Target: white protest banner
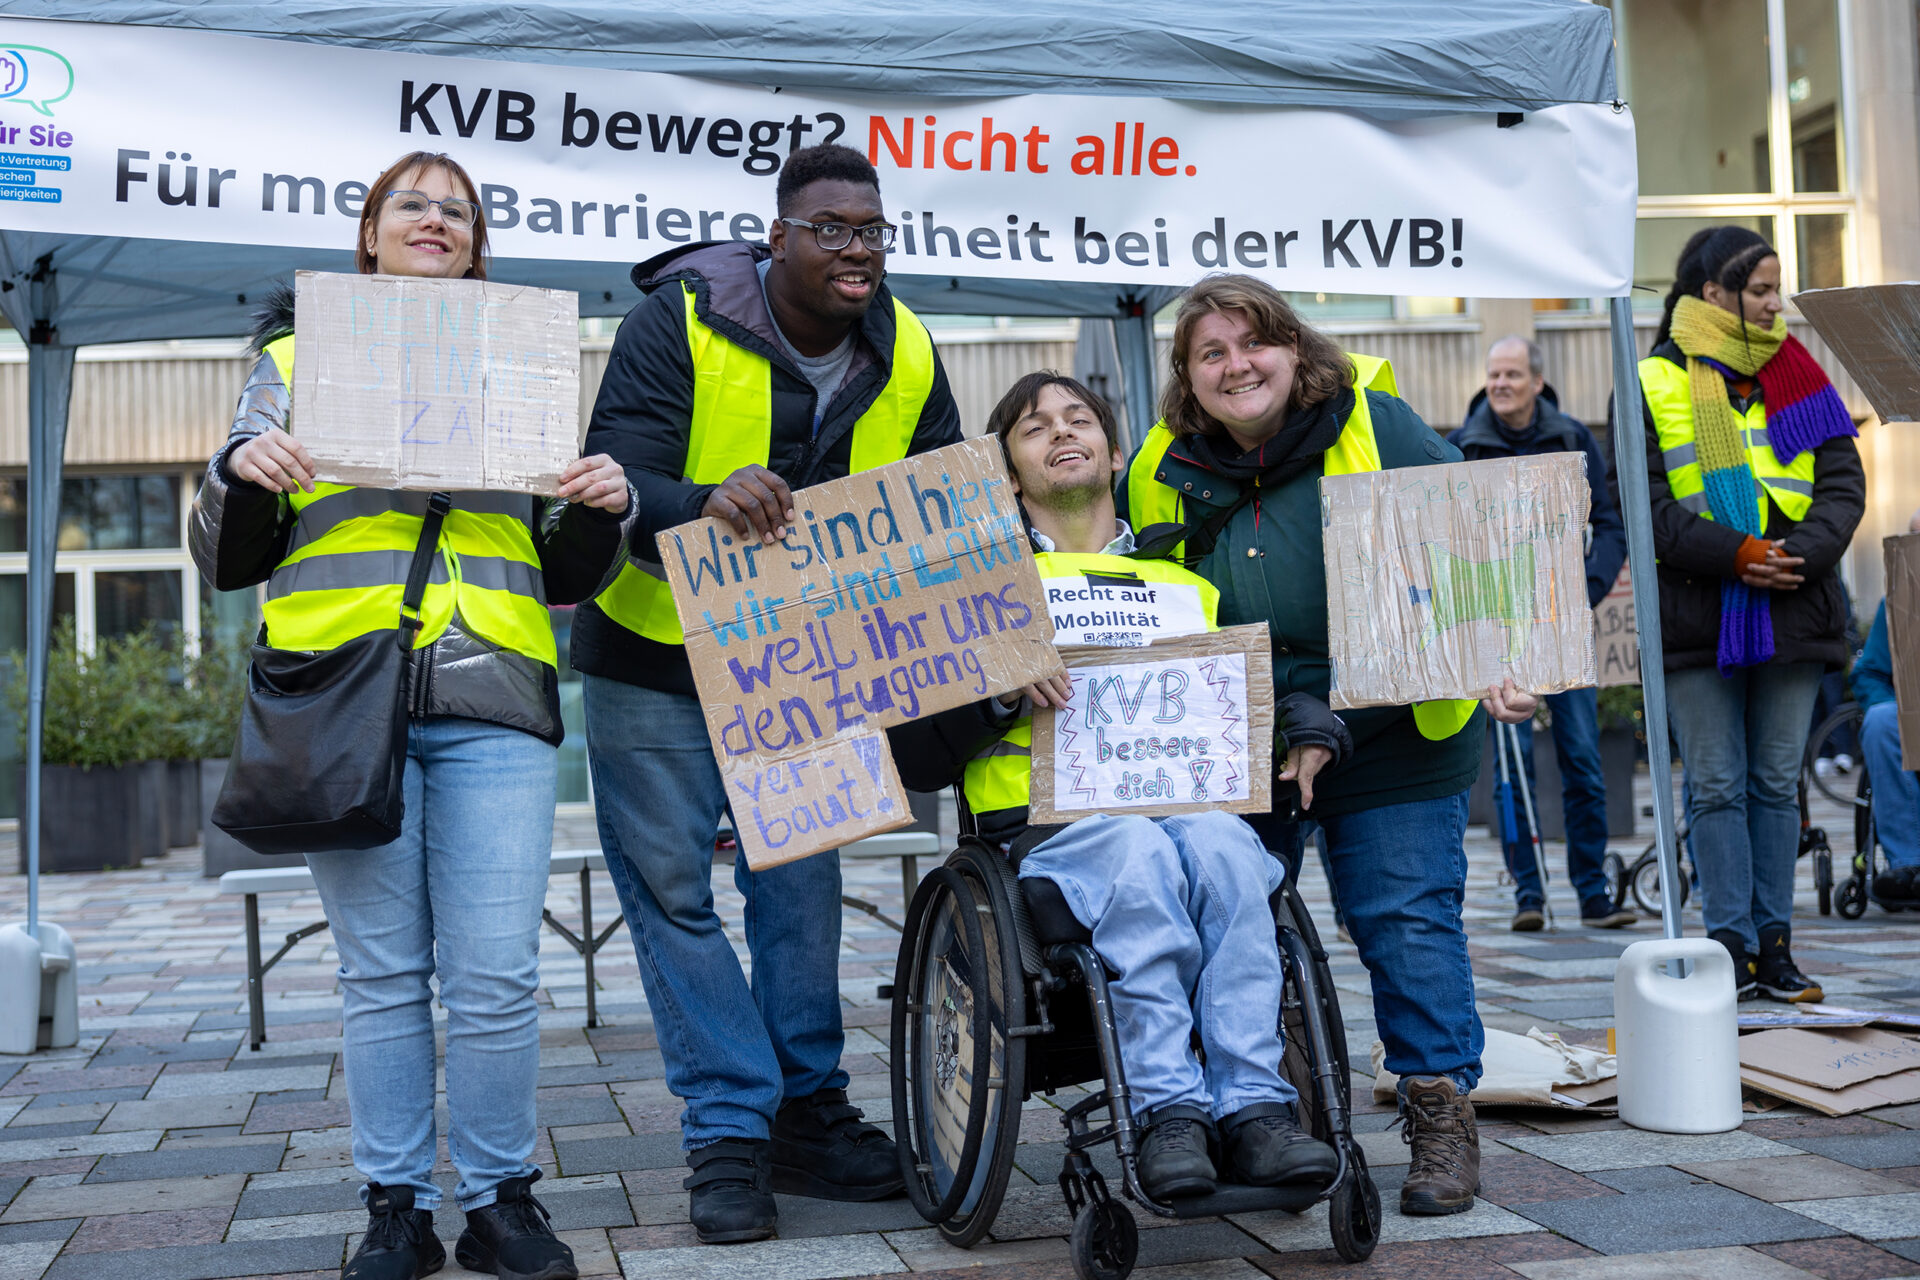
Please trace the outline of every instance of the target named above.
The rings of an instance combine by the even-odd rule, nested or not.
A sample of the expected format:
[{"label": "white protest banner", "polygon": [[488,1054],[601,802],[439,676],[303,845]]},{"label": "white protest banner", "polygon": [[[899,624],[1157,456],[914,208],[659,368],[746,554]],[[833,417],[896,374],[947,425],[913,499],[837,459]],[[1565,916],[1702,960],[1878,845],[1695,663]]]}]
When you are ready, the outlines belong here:
[{"label": "white protest banner", "polygon": [[1594,620],[1587,602],[1583,545],[1590,500],[1583,453],[1560,453],[1325,477],[1320,481],[1333,709],[1477,697],[1509,676],[1520,689],[1543,694],[1596,684]]},{"label": "white protest banner", "polygon": [[1250,271],[1285,289],[1494,297],[1622,295],[1631,279],[1637,175],[1631,116],[1601,103],[1548,106],[1503,129],[1492,112],[1388,122],[1342,112],[1075,94],[974,99],[837,96],[653,73],[470,59],[172,29],[0,19],[0,44],[45,52],[47,97],[31,87],[0,105],[0,227],[65,233],[337,249],[351,244],[367,183],[397,156],[414,149],[449,150],[477,180],[497,257],[631,262],[691,240],[764,238],[777,168],[792,148],[833,141],[864,151],[878,167],[888,216],[902,228],[887,269],[902,274],[1184,285],[1211,269]]},{"label": "white protest banner", "polygon": [[793,860],[912,821],[882,729],[1022,687],[1061,670],[1037,571],[997,442],[974,439],[794,493],[797,523],[778,544],[739,541],[725,522],[705,518],[657,534],[660,565],[671,588],[710,735],[748,862],[757,869]]},{"label": "white protest banner", "polygon": [[1067,707],[1037,711],[1033,719],[1030,815],[1034,823],[1060,823],[1097,813],[1154,816],[1200,811],[1265,812],[1271,805],[1274,711],[1269,633],[1265,625],[1250,625],[1155,641],[1146,647],[1074,646],[1060,649],[1073,686]]},{"label": "white protest banner", "polygon": [[1611,590],[1593,610],[1595,620],[1597,685],[1602,688],[1640,683],[1638,647],[1630,566],[1623,565]]},{"label": "white protest banner", "polygon": [[578,456],[580,359],[577,294],[479,280],[297,272],[293,431],[314,459],[317,480],[390,489],[514,491],[553,495],[563,470]]}]

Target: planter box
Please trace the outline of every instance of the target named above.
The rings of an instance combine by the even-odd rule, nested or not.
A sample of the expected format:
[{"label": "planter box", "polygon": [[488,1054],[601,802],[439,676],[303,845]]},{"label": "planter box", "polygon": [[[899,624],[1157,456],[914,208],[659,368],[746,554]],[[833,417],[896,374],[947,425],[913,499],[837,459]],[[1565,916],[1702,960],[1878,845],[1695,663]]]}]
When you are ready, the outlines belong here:
[{"label": "planter box", "polygon": [[[1625,839],[1634,836],[1636,815],[1633,800],[1633,778],[1638,755],[1637,741],[1631,729],[1606,729],[1600,733],[1601,766],[1607,794],[1607,819],[1610,838]],[[1533,745],[1537,787],[1535,803],[1543,839],[1565,840],[1560,776],[1552,731],[1534,728]],[[1481,771],[1470,794],[1469,824],[1491,825],[1497,822],[1492,801],[1494,775],[1497,767],[1495,747],[1490,733],[1483,752]]]},{"label": "planter box", "polygon": [[166,842],[169,848],[189,847],[200,842],[201,814],[200,762],[196,760],[171,760],[166,763]]},{"label": "planter box", "polygon": [[126,767],[136,774],[138,790],[135,839],[140,858],[156,858],[164,856],[168,851],[167,807],[168,772],[166,760],[139,761]]},{"label": "planter box", "polygon": [[213,878],[231,870],[273,869],[301,865],[300,855],[262,855],[246,847],[212,824],[211,816],[226,775],[228,764],[226,759],[200,761],[200,810],[202,817],[203,877]]},{"label": "planter box", "polygon": [[[41,770],[41,808],[40,817],[41,871],[46,872],[91,872],[137,866],[150,836],[140,830],[142,790],[152,787],[151,774],[139,765],[86,768],[45,764]],[[18,872],[27,870],[24,838],[18,853]]]}]

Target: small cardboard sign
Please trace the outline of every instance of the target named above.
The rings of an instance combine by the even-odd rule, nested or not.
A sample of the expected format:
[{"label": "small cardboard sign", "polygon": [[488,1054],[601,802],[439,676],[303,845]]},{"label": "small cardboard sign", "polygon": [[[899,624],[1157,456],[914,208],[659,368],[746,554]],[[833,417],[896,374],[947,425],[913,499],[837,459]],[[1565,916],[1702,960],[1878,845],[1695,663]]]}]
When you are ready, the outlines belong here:
[{"label": "small cardboard sign", "polygon": [[1522,689],[1543,695],[1596,684],[1594,619],[1587,600],[1583,541],[1591,502],[1583,453],[1570,452],[1323,477],[1320,485],[1334,710],[1481,696],[1508,676]]},{"label": "small cardboard sign", "polygon": [[1638,638],[1635,624],[1634,601],[1630,567],[1623,565],[1611,590],[1593,610],[1595,622],[1597,683],[1600,688],[1640,684]]},{"label": "small cardboard sign", "polygon": [[579,455],[579,304],[576,293],[478,281],[300,271],[296,275],[296,352],[292,429],[315,461],[317,480],[390,489],[431,490],[501,490],[553,495],[561,474]]},{"label": "small cardboard sign", "polygon": [[1740,1037],[1739,1056],[1743,1066],[1823,1089],[1837,1090],[1877,1078],[1920,1069],[1920,1041],[1888,1031],[1868,1028],[1820,1030],[1805,1028],[1779,1028]]},{"label": "small cardboard sign", "polygon": [[795,524],[780,543],[742,542],[724,520],[702,519],[661,532],[656,539],[662,570],[671,587],[713,746],[749,865],[760,870],[910,824],[912,816],[883,733],[887,727],[1023,687],[1060,671],[1051,624],[1025,529],[996,441],[974,439],[794,493]]},{"label": "small cardboard sign", "polygon": [[1888,635],[1902,749],[1902,768],[1908,770],[1920,770],[1920,534],[1903,534],[1883,539]]},{"label": "small cardboard sign", "polygon": [[1830,347],[1881,418],[1888,421],[1920,421],[1920,283],[1910,282],[1806,291],[1794,295],[1793,302]]},{"label": "small cardboard sign", "polygon": [[1156,641],[1144,647],[1072,646],[1060,650],[1073,686],[1067,707],[1037,711],[1033,718],[1030,814],[1036,824],[1069,822],[1095,813],[1155,816],[1204,811],[1265,812],[1271,807],[1275,718],[1269,632],[1265,625],[1250,625]]}]

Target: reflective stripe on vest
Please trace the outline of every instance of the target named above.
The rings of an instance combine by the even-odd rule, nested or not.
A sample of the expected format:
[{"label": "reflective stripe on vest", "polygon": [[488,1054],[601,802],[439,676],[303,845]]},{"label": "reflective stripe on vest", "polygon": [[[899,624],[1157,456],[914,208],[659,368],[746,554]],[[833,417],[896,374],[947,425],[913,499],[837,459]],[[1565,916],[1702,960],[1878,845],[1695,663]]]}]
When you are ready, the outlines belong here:
[{"label": "reflective stripe on vest", "polygon": [[[279,648],[325,651],[367,633],[395,629],[429,494],[322,483],[287,496],[296,519],[288,554],[270,577],[262,611],[270,642]],[[557,656],[532,525],[537,501],[522,493],[458,493],[442,528],[438,557],[431,569],[415,643],[420,648],[439,638],[457,615],[464,630],[493,644],[553,666]],[[266,347],[291,393],[294,340],[288,336]]]},{"label": "reflective stripe on vest", "polygon": [[[683,283],[686,328],[694,372],[694,392],[683,478],[695,484],[718,484],[743,466],[769,464],[772,426],[771,361],[715,332],[697,317],[693,288]],[[897,297],[894,301],[895,334],[890,377],[874,401],[853,425],[849,471],[857,473],[905,459],[933,384],[936,362],[929,332]],[[632,556],[613,581],[593,602],[625,628],[661,643],[682,644],[685,636],[659,564]]]},{"label": "reflective stripe on vest", "polygon": [[[1638,366],[1645,400],[1654,421],[1670,491],[1675,501],[1694,515],[1713,520],[1698,459],[1689,371],[1662,356],[1643,359]],[[1786,517],[1796,522],[1803,520],[1810,509],[1814,480],[1814,452],[1808,449],[1784,467],[1774,453],[1765,423],[1765,403],[1754,403],[1738,420],[1746,458],[1758,486],[1755,497],[1761,530],[1767,526],[1766,498],[1770,498]]]},{"label": "reflective stripe on vest", "polygon": [[[1031,764],[1031,717],[1022,717],[996,743],[966,763],[961,784],[970,810],[975,814],[1024,807],[1029,803]],[[1131,559],[1102,553],[1035,553],[1035,565],[1043,582],[1082,578],[1090,572],[1168,584],[1193,584],[1198,588],[1209,631],[1217,628],[1218,588],[1192,572],[1168,561]]]},{"label": "reflective stripe on vest", "polygon": [[[1397,395],[1396,384],[1390,363],[1381,358],[1347,353],[1354,366],[1355,406],[1334,444],[1323,454],[1323,474],[1331,476],[1377,471],[1381,464],[1365,392],[1371,389]],[[1163,421],[1155,425],[1127,472],[1128,511],[1136,529],[1183,520],[1181,494],[1166,482],[1162,461],[1174,437]],[[1474,700],[1438,700],[1413,704],[1414,718],[1423,737],[1437,741],[1451,737],[1465,727],[1478,703]],[[1177,558],[1184,551],[1183,543],[1172,552]]]}]

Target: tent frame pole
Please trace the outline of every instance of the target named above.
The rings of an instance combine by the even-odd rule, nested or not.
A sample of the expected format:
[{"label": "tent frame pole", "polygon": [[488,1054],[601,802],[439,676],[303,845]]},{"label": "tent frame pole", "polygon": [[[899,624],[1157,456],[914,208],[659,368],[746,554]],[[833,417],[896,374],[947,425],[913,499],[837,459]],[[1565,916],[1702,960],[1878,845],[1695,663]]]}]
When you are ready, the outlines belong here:
[{"label": "tent frame pole", "polygon": [[1123,453],[1130,457],[1141,444],[1158,417],[1155,407],[1157,371],[1153,316],[1145,301],[1132,294],[1121,299],[1115,322],[1115,333],[1125,392],[1125,414]]},{"label": "tent frame pole", "polygon": [[27,930],[38,941],[39,883],[41,856],[41,773],[46,687],[54,591],[58,514],[75,349],[60,344],[52,320],[56,303],[56,276],[44,260],[31,278],[32,323],[28,336],[29,390],[28,562],[27,585],[27,714],[22,832],[28,881]]}]

